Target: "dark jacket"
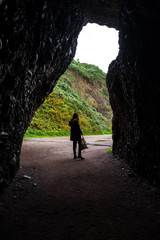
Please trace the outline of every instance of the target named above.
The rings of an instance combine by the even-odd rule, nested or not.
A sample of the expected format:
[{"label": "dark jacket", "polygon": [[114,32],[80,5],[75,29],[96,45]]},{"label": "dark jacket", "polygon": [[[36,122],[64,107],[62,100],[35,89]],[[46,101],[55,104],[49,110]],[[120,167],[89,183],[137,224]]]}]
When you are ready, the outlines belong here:
[{"label": "dark jacket", "polygon": [[73,118],[75,119],[71,119],[69,122],[70,127],[71,125],[71,131],[70,140],[73,141],[77,141],[81,139],[81,135],[83,135],[82,131],[81,131],[79,123],[77,118]]}]

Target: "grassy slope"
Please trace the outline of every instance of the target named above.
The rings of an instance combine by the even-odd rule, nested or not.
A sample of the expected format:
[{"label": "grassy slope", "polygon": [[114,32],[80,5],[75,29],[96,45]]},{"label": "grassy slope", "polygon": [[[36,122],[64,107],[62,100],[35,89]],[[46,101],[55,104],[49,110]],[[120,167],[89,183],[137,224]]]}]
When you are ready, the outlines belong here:
[{"label": "grassy slope", "polygon": [[49,136],[64,136],[69,135],[70,131],[68,123],[72,116],[75,111],[79,114],[80,118],[80,124],[84,134],[86,135],[93,134],[106,134],[111,132],[111,118],[112,112],[109,103],[108,96],[108,92],[105,85],[105,74],[97,67],[93,65],[83,64],[73,61],[66,72],[60,78],[54,90],[41,106],[36,113],[24,137]]}]

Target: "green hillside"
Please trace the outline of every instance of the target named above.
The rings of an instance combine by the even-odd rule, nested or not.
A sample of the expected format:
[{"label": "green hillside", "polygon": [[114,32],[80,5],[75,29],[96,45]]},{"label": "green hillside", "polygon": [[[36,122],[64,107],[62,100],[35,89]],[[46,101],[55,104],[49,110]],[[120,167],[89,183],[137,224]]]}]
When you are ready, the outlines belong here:
[{"label": "green hillside", "polygon": [[105,80],[106,76],[99,68],[93,65],[86,64],[73,61],[66,72],[61,76],[56,86],[53,91],[37,111],[24,137],[52,136],[67,136],[70,132],[70,128],[68,123],[72,116],[74,112],[78,112],[80,119],[80,124],[84,135],[100,134],[104,134],[111,133],[111,123],[112,113],[111,108],[109,104],[108,93],[106,86]]}]

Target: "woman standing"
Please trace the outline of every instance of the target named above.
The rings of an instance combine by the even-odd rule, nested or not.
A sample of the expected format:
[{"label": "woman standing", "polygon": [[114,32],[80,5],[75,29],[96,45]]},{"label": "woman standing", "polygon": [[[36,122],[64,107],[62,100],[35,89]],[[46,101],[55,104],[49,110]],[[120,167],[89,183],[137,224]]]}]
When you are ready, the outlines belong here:
[{"label": "woman standing", "polygon": [[[69,122],[69,124],[71,127],[71,131],[70,140],[73,141],[73,147],[74,159],[79,158],[84,159],[81,155],[81,135],[83,135],[83,134],[80,128],[79,121],[79,117],[77,113],[74,113],[72,118]],[[76,153],[77,145],[77,141],[78,143],[78,158]]]}]

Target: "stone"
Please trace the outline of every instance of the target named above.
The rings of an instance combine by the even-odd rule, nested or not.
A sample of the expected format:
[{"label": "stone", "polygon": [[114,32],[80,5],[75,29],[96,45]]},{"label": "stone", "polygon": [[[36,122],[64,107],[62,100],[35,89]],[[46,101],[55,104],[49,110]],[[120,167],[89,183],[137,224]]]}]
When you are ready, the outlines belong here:
[{"label": "stone", "polygon": [[27,179],[31,180],[32,179],[31,176],[25,175],[22,177],[25,179]]}]

